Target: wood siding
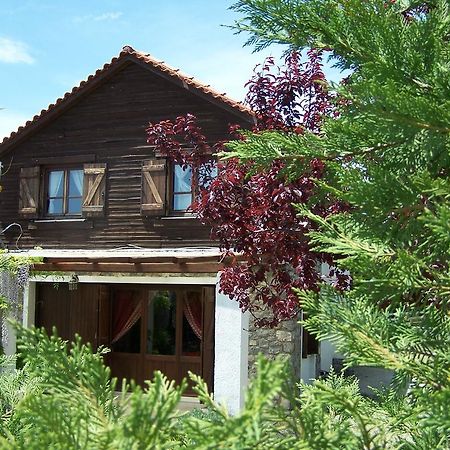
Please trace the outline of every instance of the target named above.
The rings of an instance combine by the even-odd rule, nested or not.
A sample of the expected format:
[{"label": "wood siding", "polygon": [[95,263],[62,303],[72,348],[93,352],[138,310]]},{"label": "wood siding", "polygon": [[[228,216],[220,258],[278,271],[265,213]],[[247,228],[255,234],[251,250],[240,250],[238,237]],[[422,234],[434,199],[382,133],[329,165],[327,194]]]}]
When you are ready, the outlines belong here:
[{"label": "wood siding", "polygon": [[[130,62],[119,71],[106,78],[95,90],[80,97],[78,102],[44,127],[0,157],[5,167],[12,165],[1,181],[4,190],[0,193],[0,225],[18,222],[23,226],[23,235],[19,242],[19,248],[31,248],[37,246],[45,248],[112,248],[130,245],[152,248],[194,246],[210,245],[209,229],[192,218],[172,218],[146,217],[141,214],[142,169],[144,161],[154,158],[153,149],[146,144],[145,128],[148,123],[176,117],[189,112],[195,114],[211,142],[227,138],[228,124],[239,123],[243,126],[249,126],[236,116],[214,104],[134,63]],[[106,175],[105,212],[104,217],[88,217],[81,221],[70,221],[51,223],[21,217],[19,213],[19,183],[21,167],[39,167],[44,168],[51,163],[65,164],[105,164],[107,168]],[[12,248],[18,235],[17,228],[13,228],[5,235],[7,245]]]}]

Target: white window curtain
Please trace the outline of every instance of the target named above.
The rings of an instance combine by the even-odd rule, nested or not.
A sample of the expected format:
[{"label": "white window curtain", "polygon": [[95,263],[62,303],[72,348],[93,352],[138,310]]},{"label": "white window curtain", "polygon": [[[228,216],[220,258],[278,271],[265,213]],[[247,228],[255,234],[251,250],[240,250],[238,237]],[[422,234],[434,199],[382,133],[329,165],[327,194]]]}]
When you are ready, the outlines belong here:
[{"label": "white window curtain", "polygon": [[62,197],[63,195],[64,187],[63,189],[64,176],[64,172],[62,171],[52,171],[49,175],[49,197]]},{"label": "white window curtain", "polygon": [[[71,196],[82,196],[83,190],[83,170],[74,170],[70,171],[70,176],[71,180],[73,183],[73,187],[75,188],[75,192],[69,192],[70,197]],[[72,189],[72,182],[71,184],[71,191]]]},{"label": "white window curtain", "polygon": [[192,188],[192,169],[189,167],[184,170],[181,165],[175,165],[174,182],[174,192],[191,192]]}]

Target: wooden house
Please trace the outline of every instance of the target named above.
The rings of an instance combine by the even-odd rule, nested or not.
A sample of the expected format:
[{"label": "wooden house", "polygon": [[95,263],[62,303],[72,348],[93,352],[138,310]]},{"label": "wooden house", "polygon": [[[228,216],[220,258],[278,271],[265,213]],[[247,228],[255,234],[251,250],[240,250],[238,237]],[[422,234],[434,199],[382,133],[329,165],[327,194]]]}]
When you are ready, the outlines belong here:
[{"label": "wooden house", "polygon": [[[25,290],[23,304],[23,323],[51,328],[56,325],[59,335],[69,340],[77,333],[96,347],[104,344],[112,349],[106,359],[116,377],[133,378],[139,382],[152,377],[153,370],[160,370],[179,382],[189,370],[202,375],[218,399],[226,401],[233,412],[239,409],[248,372],[248,317],[217,288],[217,275],[220,268],[220,253],[210,238],[209,229],[198,222],[187,210],[193,196],[190,173],[160,157],[146,141],[146,124],[190,113],[196,115],[210,143],[227,138],[229,124],[251,127],[254,117],[248,108],[173,68],[127,46],[109,63],[37,115],[0,144],[0,160],[6,170],[1,179],[3,190],[0,194],[0,230],[13,223],[0,237],[4,247],[43,258],[35,268],[43,274],[32,277]],[[300,353],[296,331],[291,327],[290,351]],[[9,351],[15,351],[12,339]]]},{"label": "wooden house", "polygon": [[[192,199],[190,174],[155,154],[154,148],[146,143],[146,124],[190,113],[195,114],[211,143],[227,138],[229,123],[250,127],[254,118],[248,108],[175,69],[129,47],[124,47],[119,55],[3,141],[0,147],[0,160],[8,169],[1,179],[3,188],[0,199],[0,230],[12,222],[21,225],[9,228],[2,236],[5,245],[14,250],[16,244],[24,252],[42,257],[44,261],[35,268],[53,275],[33,278],[28,289],[25,308],[27,322],[51,329],[55,325],[63,338],[71,340],[76,332],[95,346],[106,345],[112,349],[106,360],[114,375],[143,381],[159,369],[178,382],[190,370],[203,376],[215,391],[221,391],[221,376],[214,382],[214,372],[229,365],[229,359],[237,357],[240,365],[243,335],[242,318],[226,330],[214,326],[221,321],[234,322],[233,315],[240,315],[236,305],[223,299],[224,307],[222,312],[216,286],[220,254],[209,236],[209,231],[186,211]],[[239,336],[235,348],[227,335]],[[227,347],[220,357],[217,351],[221,344]],[[228,389],[230,397],[236,394]]]}]

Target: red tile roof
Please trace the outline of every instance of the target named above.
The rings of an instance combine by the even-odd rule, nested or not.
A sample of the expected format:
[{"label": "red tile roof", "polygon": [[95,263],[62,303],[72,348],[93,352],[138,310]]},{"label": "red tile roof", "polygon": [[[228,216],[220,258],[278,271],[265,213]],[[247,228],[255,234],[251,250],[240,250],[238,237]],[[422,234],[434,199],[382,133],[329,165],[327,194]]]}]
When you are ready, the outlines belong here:
[{"label": "red tile roof", "polygon": [[147,54],[135,50],[130,46],[124,46],[118,57],[114,57],[110,63],[106,63],[103,67],[92,74],[84,81],[60,98],[53,104],[42,110],[23,126],[20,126],[16,132],[12,132],[9,137],[5,137],[0,144],[0,153],[15,142],[18,139],[25,136],[27,132],[38,128],[41,123],[45,123],[46,119],[53,115],[52,113],[62,109],[64,104],[75,97],[80,93],[84,92],[86,88],[96,83],[104,75],[112,69],[120,65],[125,60],[132,60],[139,61],[146,64],[149,68],[168,76],[181,83],[187,88],[191,87],[215,101],[222,104],[226,107],[230,107],[237,112],[247,116],[249,120],[253,120],[253,114],[252,110],[241,102],[236,101],[230,98],[224,93],[220,93],[191,76],[184,74],[178,69],[173,68]]}]

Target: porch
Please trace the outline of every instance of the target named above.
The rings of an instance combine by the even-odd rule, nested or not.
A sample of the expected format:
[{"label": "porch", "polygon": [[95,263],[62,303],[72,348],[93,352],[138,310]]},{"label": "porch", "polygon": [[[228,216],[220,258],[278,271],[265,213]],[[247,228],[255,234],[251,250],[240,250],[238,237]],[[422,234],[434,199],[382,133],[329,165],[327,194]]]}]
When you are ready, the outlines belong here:
[{"label": "porch", "polygon": [[[174,379],[179,381],[188,369],[210,378],[209,385],[213,387],[215,398],[228,405],[230,412],[237,412],[243,404],[243,398],[248,376],[248,316],[241,313],[236,302],[219,292],[217,284],[218,273],[209,270],[220,270],[219,253],[217,249],[171,249],[167,250],[131,249],[97,251],[62,250],[31,250],[21,253],[42,258],[42,263],[34,267],[40,272],[31,278],[23,293],[22,321],[25,326],[38,325],[50,327],[52,315],[58,317],[62,324],[51,323],[72,336],[76,332],[95,345],[111,345],[114,319],[111,309],[107,313],[107,305],[113,305],[116,290],[124,288],[138,296],[147,309],[141,312],[141,324],[139,330],[139,353],[120,352],[118,339],[111,366],[116,375],[129,377],[133,370],[138,371],[131,378],[149,378],[154,369],[161,370]],[[149,307],[150,295],[156,291],[177,292],[177,300],[171,300],[178,305],[172,309],[172,319],[175,323],[175,355],[162,355],[149,352],[147,323],[156,317]],[[183,304],[184,292],[195,292],[202,297],[208,290],[212,308],[208,311],[202,307],[202,333],[211,337],[203,342],[199,354],[183,348],[183,323],[186,333],[186,321]],[[70,297],[79,299],[68,308],[60,300],[63,291]],[[42,292],[47,292],[47,311],[51,310],[50,315],[40,309]],[[69,292],[67,284],[76,278],[77,289]],[[9,353],[13,353],[15,347],[13,335],[8,344]],[[61,291],[51,293],[55,283],[59,284]],[[164,359],[169,363],[166,367],[159,365]],[[128,363],[127,358],[134,360],[134,368]],[[126,366],[128,373],[119,373]],[[80,320],[89,316],[92,320]],[[58,308],[66,311],[57,313]],[[206,350],[207,341],[211,347]],[[211,328],[205,330],[207,323]],[[193,403],[188,400],[187,407]]]}]

